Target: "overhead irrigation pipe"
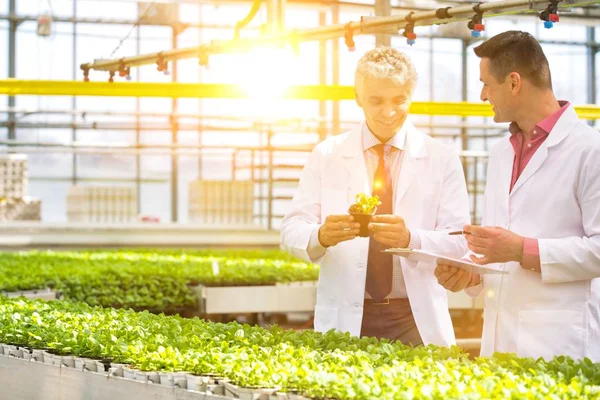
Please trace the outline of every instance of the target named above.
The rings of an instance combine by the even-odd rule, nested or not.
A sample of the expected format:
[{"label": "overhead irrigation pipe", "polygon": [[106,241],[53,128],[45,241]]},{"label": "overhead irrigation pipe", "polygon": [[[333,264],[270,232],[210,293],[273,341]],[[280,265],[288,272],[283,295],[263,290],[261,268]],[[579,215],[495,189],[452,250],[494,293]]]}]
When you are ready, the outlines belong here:
[{"label": "overhead irrigation pipe", "polygon": [[547,27],[558,21],[558,9],[600,4],[600,0],[506,0],[465,6],[449,7],[428,11],[411,12],[401,15],[381,17],[361,17],[361,21],[355,21],[344,24],[337,24],[314,28],[276,33],[253,38],[235,38],[231,40],[217,40],[195,47],[175,49],[112,60],[98,60],[92,63],[87,63],[80,66],[84,73],[84,80],[89,81],[89,70],[109,71],[111,81],[115,74],[126,76],[130,68],[157,63],[158,70],[164,70],[169,61],[192,58],[198,58],[201,65],[208,65],[209,55],[224,53],[243,52],[255,47],[289,45],[296,50],[300,42],[331,39],[343,37],[349,50],[354,50],[354,36],[371,33],[383,28],[405,29],[404,35],[410,45],[416,38],[413,28],[417,26],[427,26],[461,20],[469,20],[473,36],[478,37],[484,29],[481,19],[486,12],[486,17],[515,14],[521,12],[537,12],[533,7],[541,5],[547,5],[539,15]]}]

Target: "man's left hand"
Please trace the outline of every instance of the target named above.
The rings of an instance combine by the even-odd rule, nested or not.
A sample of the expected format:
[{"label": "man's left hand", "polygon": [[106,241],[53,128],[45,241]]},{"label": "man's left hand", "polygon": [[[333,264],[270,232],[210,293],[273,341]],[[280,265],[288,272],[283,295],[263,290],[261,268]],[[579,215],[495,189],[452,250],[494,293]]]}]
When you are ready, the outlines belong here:
[{"label": "man's left hand", "polygon": [[406,227],[404,219],[396,215],[382,214],[373,216],[369,225],[369,229],[373,232],[373,239],[381,243],[394,248],[407,248],[410,242],[410,232]]},{"label": "man's left hand", "polygon": [[482,227],[470,225],[466,225],[463,230],[470,233],[465,235],[470,250],[475,253],[483,256],[479,257],[471,255],[471,260],[475,263],[481,265],[493,263],[503,263],[513,261],[521,262],[523,257],[524,238],[508,230],[498,227]]}]

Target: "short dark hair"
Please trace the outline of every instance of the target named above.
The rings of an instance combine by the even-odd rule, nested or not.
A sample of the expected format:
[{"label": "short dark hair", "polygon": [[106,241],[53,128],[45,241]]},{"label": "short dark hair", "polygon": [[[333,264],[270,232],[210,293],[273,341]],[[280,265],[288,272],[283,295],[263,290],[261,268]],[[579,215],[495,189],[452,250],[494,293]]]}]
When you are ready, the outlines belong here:
[{"label": "short dark hair", "polygon": [[551,75],[548,61],[539,42],[530,33],[519,31],[508,31],[497,35],[489,39],[480,45],[474,48],[475,54],[481,58],[489,58],[491,61],[490,73],[500,82],[504,81],[511,72],[515,72],[519,73],[521,77],[527,79],[537,87],[543,89],[552,89]]}]

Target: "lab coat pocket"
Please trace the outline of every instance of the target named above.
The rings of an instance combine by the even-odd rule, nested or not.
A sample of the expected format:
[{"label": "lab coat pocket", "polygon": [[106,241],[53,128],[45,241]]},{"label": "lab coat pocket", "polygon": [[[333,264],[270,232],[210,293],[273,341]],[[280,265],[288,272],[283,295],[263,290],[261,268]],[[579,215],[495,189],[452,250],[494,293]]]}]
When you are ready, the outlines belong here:
[{"label": "lab coat pocket", "polygon": [[343,215],[348,214],[348,210],[350,205],[348,200],[349,190],[346,188],[342,189],[336,188],[330,188],[322,188],[322,195],[321,208],[323,221],[328,215]]},{"label": "lab coat pocket", "polygon": [[542,357],[548,360],[555,356],[566,355],[576,359],[583,358],[585,346],[583,325],[584,321],[583,312],[577,311],[555,310],[523,310],[519,314],[517,353],[521,357]]},{"label": "lab coat pocket", "polygon": [[337,322],[338,316],[338,309],[329,307],[325,307],[317,305],[315,308],[314,327],[315,331],[321,332],[325,332],[329,330],[338,326]]}]

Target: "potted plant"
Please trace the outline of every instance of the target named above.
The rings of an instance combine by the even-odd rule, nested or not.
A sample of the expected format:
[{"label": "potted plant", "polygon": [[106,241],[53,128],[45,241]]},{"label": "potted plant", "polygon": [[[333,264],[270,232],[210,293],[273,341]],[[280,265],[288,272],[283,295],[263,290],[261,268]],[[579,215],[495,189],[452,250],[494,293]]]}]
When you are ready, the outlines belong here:
[{"label": "potted plant", "polygon": [[356,202],[349,207],[348,213],[354,217],[354,220],[360,224],[360,230],[358,236],[363,237],[369,237],[368,225],[370,222],[377,209],[377,206],[381,204],[377,195],[371,196],[364,193],[360,193],[356,195]]}]

